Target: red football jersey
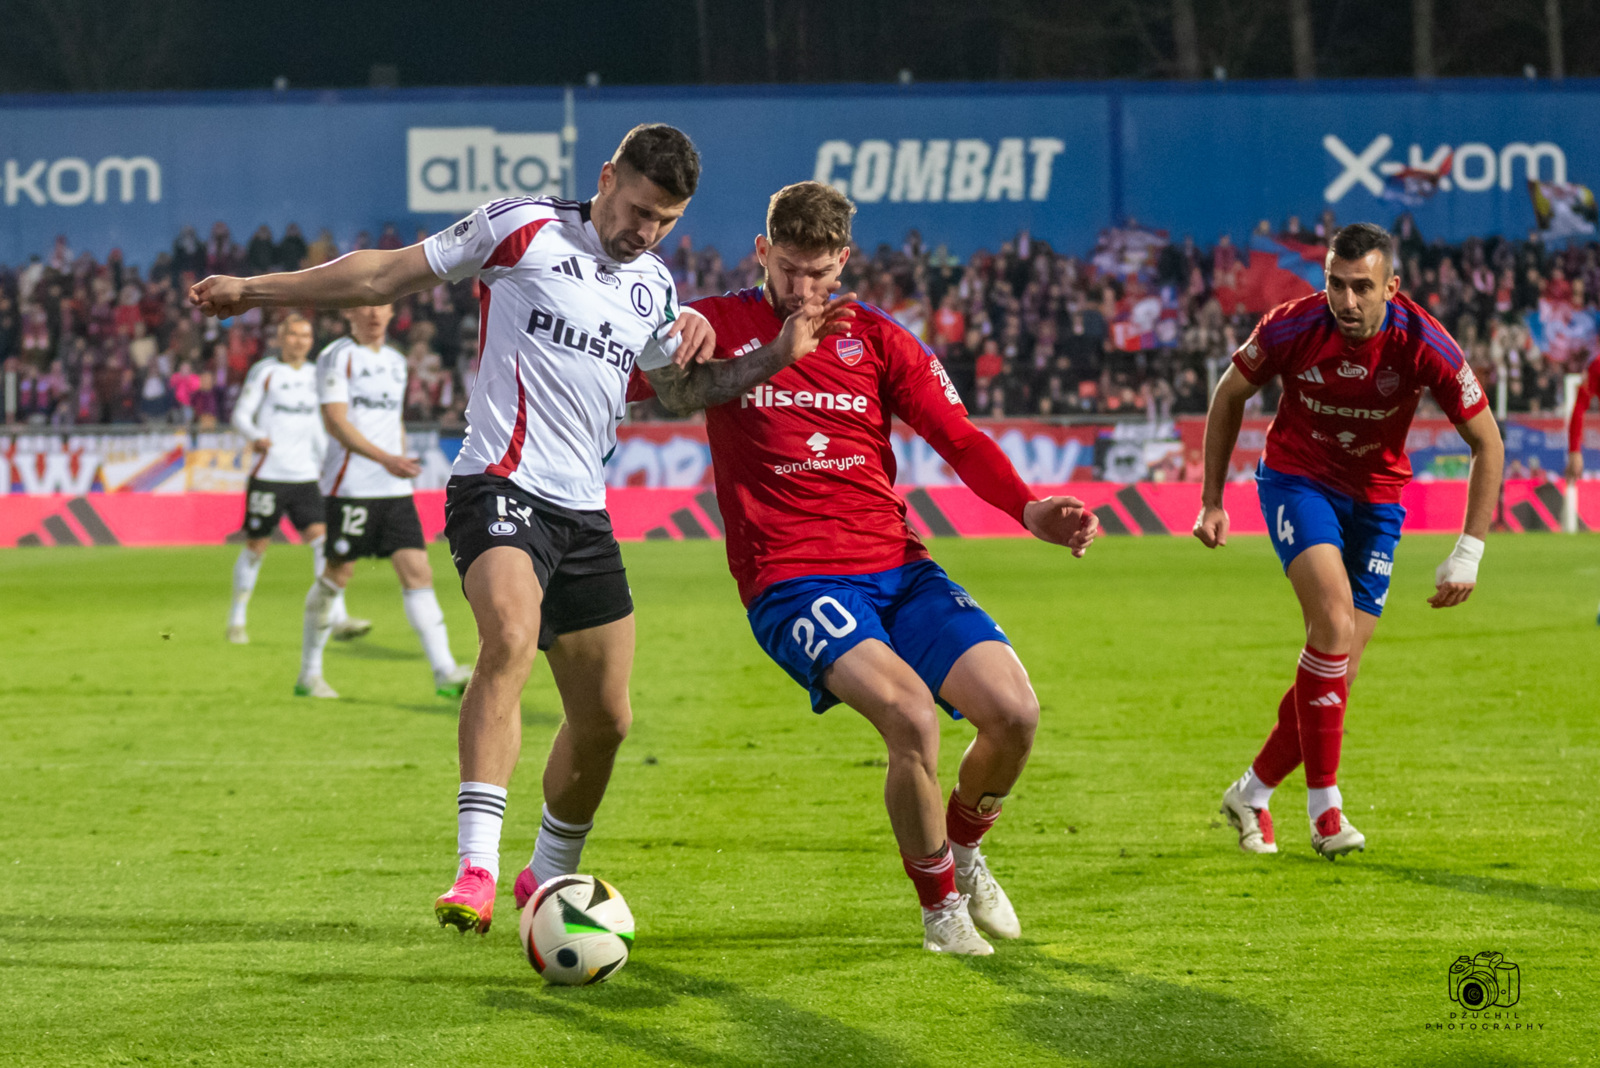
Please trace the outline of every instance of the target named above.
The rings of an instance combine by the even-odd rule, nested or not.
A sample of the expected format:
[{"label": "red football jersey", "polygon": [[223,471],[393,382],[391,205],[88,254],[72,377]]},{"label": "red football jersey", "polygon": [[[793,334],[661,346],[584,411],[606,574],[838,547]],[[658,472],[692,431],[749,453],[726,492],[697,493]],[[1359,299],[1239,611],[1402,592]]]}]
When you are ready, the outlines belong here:
[{"label": "red football jersey", "polygon": [[[996,445],[972,426],[960,399],[938,359],[918,339],[877,308],[856,304],[849,336],[829,336],[812,352],[740,398],[706,410],[706,425],[731,571],[746,605],[772,583],[803,576],[876,573],[929,557],[925,546],[905,521],[906,504],[893,489],[897,469],[890,437],[891,417],[899,417],[931,443],[982,496],[1020,520],[1029,492]],[[732,360],[774,341],[784,324],[759,288],[693,302],[691,307],[707,317],[716,332],[716,358]],[[635,371],[630,400],[653,395],[646,380]]]},{"label": "red football jersey", "polygon": [[1600,355],[1596,355],[1587,366],[1582,381],[1574,399],[1575,403],[1569,419],[1568,432],[1568,452],[1580,451],[1582,445],[1582,430],[1586,411],[1595,397],[1600,395]]},{"label": "red football jersey", "polygon": [[1483,391],[1459,347],[1438,321],[1403,294],[1390,301],[1380,331],[1368,340],[1353,344],[1341,334],[1322,292],[1279,305],[1268,313],[1233,359],[1235,368],[1257,386],[1279,374],[1284,393],[1267,434],[1263,460],[1273,470],[1310,478],[1361,501],[1396,504],[1413,473],[1404,447],[1423,387],[1430,389],[1446,416],[1458,426],[1488,406]]}]

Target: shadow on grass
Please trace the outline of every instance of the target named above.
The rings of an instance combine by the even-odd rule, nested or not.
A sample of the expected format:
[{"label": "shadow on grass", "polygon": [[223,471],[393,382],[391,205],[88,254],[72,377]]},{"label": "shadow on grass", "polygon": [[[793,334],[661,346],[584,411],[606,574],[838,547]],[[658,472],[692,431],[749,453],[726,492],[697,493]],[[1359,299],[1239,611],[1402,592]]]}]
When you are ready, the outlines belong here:
[{"label": "shadow on grass", "polygon": [[191,944],[273,942],[314,943],[392,943],[402,940],[408,932],[404,927],[325,922],[269,923],[218,920],[191,922],[178,920],[100,915],[65,915],[51,916],[0,914],[0,944],[51,942],[133,942],[155,944]]},{"label": "shadow on grass", "polygon": [[1440,869],[1413,868],[1374,863],[1373,869],[1400,880],[1464,893],[1499,897],[1531,903],[1600,913],[1600,890],[1585,890],[1543,885],[1490,877],[1463,875]]},{"label": "shadow on grass", "polygon": [[[917,1056],[893,1043],[822,1014],[798,1008],[782,1000],[752,994],[730,983],[640,962],[630,962],[626,982],[591,988],[540,987],[532,989],[495,988],[484,995],[484,1003],[495,1010],[536,1014],[562,1026],[591,1033],[624,1050],[708,1068],[814,1064],[888,1066],[921,1064]],[[695,1002],[709,1005],[717,1018],[703,1025],[724,1039],[714,1047],[659,1027],[660,1015],[651,1015],[649,1023],[630,1023],[628,1012],[677,1008],[686,1016],[700,1018]]]},{"label": "shadow on grass", "polygon": [[1295,1065],[1301,1068],[1329,1068],[1339,1062],[1298,1047],[1274,1014],[1240,999],[1203,988],[1168,982],[1106,966],[1062,961],[1032,946],[1010,944],[990,957],[962,959],[970,970],[1014,994],[1008,1031],[1062,1057],[1123,1066]]}]

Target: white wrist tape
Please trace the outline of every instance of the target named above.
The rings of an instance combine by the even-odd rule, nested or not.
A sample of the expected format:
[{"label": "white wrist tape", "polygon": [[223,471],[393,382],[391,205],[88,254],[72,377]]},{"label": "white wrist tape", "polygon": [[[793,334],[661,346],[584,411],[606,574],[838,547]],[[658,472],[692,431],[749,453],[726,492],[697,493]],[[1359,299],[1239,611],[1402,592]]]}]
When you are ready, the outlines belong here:
[{"label": "white wrist tape", "polygon": [[1474,584],[1477,580],[1478,566],[1484,552],[1484,541],[1473,536],[1463,533],[1459,538],[1453,551],[1436,570],[1436,586],[1448,583],[1463,584]]},{"label": "white wrist tape", "polygon": [[648,371],[668,366],[681,343],[681,334],[668,337],[665,332],[671,325],[670,321],[657,331],[660,336],[653,335],[645,344],[636,361],[636,366],[641,370]]}]

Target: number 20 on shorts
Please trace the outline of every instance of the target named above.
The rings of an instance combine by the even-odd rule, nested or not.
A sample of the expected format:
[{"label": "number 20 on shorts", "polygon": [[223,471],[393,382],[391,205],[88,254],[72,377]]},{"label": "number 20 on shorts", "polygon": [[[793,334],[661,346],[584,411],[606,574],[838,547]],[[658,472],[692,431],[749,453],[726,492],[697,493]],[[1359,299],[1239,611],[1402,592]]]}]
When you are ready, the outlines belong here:
[{"label": "number 20 on shorts", "polygon": [[823,595],[811,603],[809,616],[803,615],[796,618],[792,626],[791,633],[795,641],[800,644],[809,659],[815,661],[828,643],[827,638],[819,638],[816,629],[818,625],[834,638],[842,638],[853,632],[857,626],[857,619],[832,595]]}]

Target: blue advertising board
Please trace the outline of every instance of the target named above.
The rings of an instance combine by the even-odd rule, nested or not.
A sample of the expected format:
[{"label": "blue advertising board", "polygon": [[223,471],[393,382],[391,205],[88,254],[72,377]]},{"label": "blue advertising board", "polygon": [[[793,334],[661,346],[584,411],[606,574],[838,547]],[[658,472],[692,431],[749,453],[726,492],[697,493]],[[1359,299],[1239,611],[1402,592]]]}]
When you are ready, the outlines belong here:
[{"label": "blue advertising board", "polygon": [[[962,256],[1026,230],[1066,250],[1086,252],[1100,229],[1127,218],[1208,241],[1223,231],[1242,237],[1259,218],[1312,217],[1330,206],[1343,221],[1393,218],[1392,179],[1405,168],[1449,171],[1413,210],[1428,238],[1524,232],[1534,224],[1525,178],[1600,183],[1600,81],[1575,79],[1560,86],[1505,81],[1180,85],[1073,84],[581,89],[572,94],[575,165],[567,188],[583,197],[623,132],[638,122],[666,121],[688,130],[703,152],[706,175],[682,229],[695,242],[740,257],[761,225],[768,195],[788,182],[814,177],[847,191],[858,203],[857,237],[864,246],[899,244],[910,229]],[[342,244],[393,221],[408,240],[419,229],[436,229],[487,198],[563,190],[565,99],[560,88],[0,97],[0,264],[47,251],[57,234],[98,255],[116,245],[138,261],[169,245],[180,226],[226,221],[241,241],[257,226],[297,222],[310,237],[326,226]]]}]

